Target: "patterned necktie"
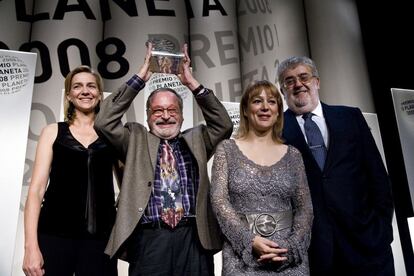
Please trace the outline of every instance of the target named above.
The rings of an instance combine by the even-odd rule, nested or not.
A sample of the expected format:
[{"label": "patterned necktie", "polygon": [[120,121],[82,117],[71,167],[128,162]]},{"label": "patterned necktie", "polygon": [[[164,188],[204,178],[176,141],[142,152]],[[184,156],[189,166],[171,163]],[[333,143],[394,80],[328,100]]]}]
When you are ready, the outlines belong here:
[{"label": "patterned necktie", "polygon": [[304,127],[306,136],[309,147],[317,163],[321,170],[323,170],[325,162],[327,151],[321,132],[319,128],[315,122],[311,119],[314,114],[312,113],[306,113],[301,117],[305,120]]},{"label": "patterned necktie", "polygon": [[176,226],[183,216],[184,211],[182,203],[182,195],[181,190],[180,179],[177,168],[177,164],[171,147],[166,140],[162,145],[162,151],[160,161],[160,165],[161,173],[160,171],[161,186],[162,206],[162,210],[161,219],[172,228],[176,227]]}]

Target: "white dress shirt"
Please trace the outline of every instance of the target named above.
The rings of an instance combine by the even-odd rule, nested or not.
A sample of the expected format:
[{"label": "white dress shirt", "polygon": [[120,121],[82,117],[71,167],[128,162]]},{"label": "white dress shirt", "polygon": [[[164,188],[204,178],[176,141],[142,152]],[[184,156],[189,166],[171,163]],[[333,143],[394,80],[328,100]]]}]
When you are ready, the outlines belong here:
[{"label": "white dress shirt", "polygon": [[[315,114],[313,115],[311,119],[317,124],[320,130],[323,137],[326,148],[328,148],[329,139],[327,127],[325,119],[323,114],[322,107],[321,103],[319,102],[317,106],[311,113]],[[307,139],[305,133],[304,124],[304,120],[301,115],[297,115],[296,118],[306,141],[307,143]]]}]

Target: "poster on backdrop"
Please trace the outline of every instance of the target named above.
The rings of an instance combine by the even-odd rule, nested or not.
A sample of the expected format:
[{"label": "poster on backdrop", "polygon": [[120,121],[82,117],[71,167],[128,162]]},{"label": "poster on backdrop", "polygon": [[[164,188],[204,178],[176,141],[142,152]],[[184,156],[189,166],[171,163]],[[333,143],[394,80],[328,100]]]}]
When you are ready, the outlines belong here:
[{"label": "poster on backdrop", "polygon": [[[410,193],[412,206],[414,204],[414,173],[412,169],[414,166],[414,90],[392,88],[391,91],[396,119],[400,140],[405,169]],[[412,244],[414,244],[414,223],[414,216],[408,219]]]},{"label": "poster on backdrop", "polygon": [[222,103],[226,109],[233,124],[233,129],[232,138],[234,138],[236,134],[240,124],[240,118],[239,105],[241,105],[237,102],[226,102],[222,101]]},{"label": "poster on backdrop", "polygon": [[414,174],[412,168],[414,168],[414,90],[400,89],[392,88],[391,90],[397,124],[398,129],[399,133],[402,152],[408,181],[412,204],[414,205]]},{"label": "poster on backdrop", "polygon": [[2,223],[2,233],[0,241],[0,275],[11,275],[20,203],[20,199],[24,170],[31,107],[36,63],[36,53],[26,53],[15,51],[0,50],[0,159],[0,220]]}]

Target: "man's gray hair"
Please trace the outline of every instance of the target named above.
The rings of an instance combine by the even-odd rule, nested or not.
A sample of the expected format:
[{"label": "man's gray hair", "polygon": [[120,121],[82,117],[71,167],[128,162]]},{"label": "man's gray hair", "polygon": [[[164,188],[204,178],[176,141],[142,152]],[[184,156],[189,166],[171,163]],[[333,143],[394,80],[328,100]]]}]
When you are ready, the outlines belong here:
[{"label": "man's gray hair", "polygon": [[319,78],[319,74],[315,64],[313,60],[305,56],[294,56],[286,59],[280,63],[277,69],[277,74],[279,83],[282,88],[283,80],[283,78],[282,78],[286,70],[297,67],[299,65],[303,65],[308,66],[311,70],[312,75]]}]

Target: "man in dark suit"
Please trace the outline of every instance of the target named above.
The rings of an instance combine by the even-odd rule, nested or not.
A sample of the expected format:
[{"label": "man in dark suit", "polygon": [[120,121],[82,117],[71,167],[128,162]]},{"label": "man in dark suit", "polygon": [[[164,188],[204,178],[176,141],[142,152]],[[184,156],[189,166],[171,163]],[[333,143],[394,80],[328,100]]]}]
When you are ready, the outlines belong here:
[{"label": "man in dark suit", "polygon": [[300,150],[303,156],[314,209],[314,218],[311,244],[309,252],[311,275],[316,276],[333,275],[367,276],[372,275],[395,275],[391,244],[393,238],[392,227],[393,203],[389,178],[370,130],[359,108],[327,105],[319,101],[319,93],[320,81],[317,69],[313,61],[306,57],[292,57],[282,62],[278,68],[278,76],[281,89],[289,108],[285,113],[285,121],[283,133],[286,143],[294,146]]},{"label": "man in dark suit", "polygon": [[183,120],[183,103],[181,98],[174,90],[167,88],[156,89],[147,99],[147,120],[149,131],[142,124],[132,123],[122,124],[121,118],[151,75],[149,69],[152,45],[149,43],[144,64],[136,75],[103,102],[100,112],[95,122],[96,131],[111,143],[119,153],[125,164],[116,220],[105,252],[112,257],[119,257],[129,262],[129,275],[214,275],[213,254],[221,249],[222,244],[219,227],[211,208],[209,197],[209,181],[207,171],[207,162],[214,152],[216,145],[222,140],[230,137],[232,130],[232,123],[224,107],[210,90],[203,87],[192,75],[190,69],[190,60],[185,46],[184,70],[179,76],[182,83],[192,91],[207,123],[181,132],[181,127]]}]

